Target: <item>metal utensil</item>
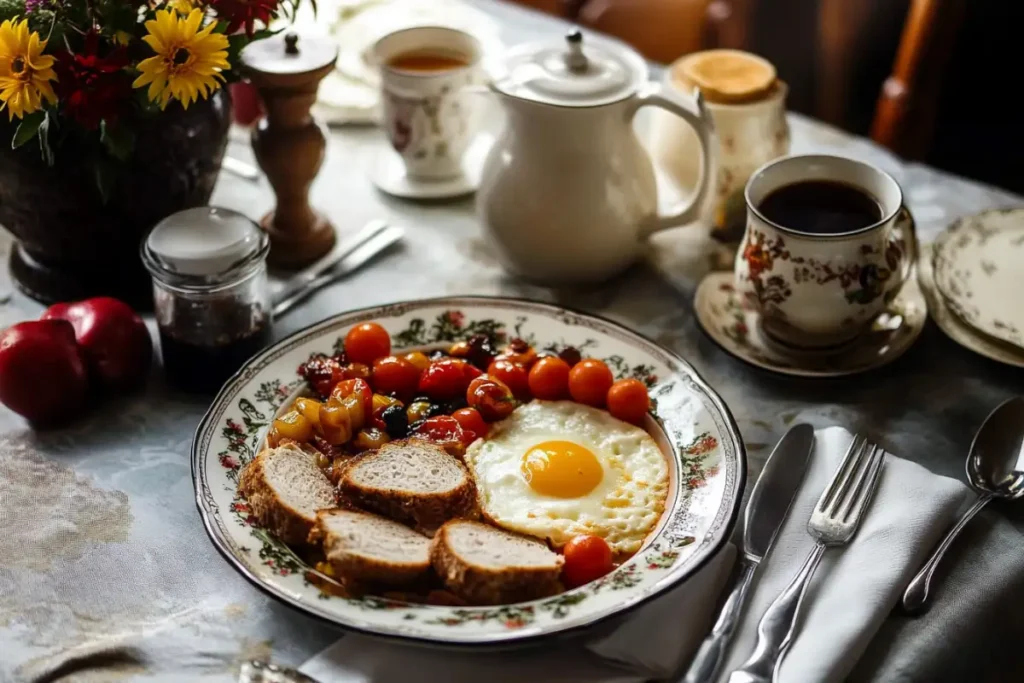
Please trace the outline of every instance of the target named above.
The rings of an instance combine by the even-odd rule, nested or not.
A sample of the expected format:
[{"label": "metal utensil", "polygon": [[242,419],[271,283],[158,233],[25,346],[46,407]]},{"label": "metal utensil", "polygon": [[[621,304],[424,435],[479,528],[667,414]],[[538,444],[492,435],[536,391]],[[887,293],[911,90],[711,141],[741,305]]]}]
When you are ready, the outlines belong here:
[{"label": "metal utensil", "polygon": [[928,606],[930,586],[935,570],[953,541],[972,518],[993,499],[1016,500],[1024,496],[1024,397],[1017,396],[1004,402],[988,415],[973,440],[966,463],[966,473],[969,484],[980,496],[947,533],[906,589],[901,600],[902,609],[910,614],[923,613]]},{"label": "metal utensil", "polygon": [[715,679],[737,626],[760,563],[769,552],[802,481],[814,443],[814,428],[806,424],[798,424],[787,431],[770,455],[751,493],[745,513],[739,579],[723,606],[722,610],[709,636],[704,640],[687,673],[683,683],[706,683]]},{"label": "metal utensil", "polygon": [[238,683],[319,683],[318,681],[294,669],[283,667],[258,660],[252,660],[242,664],[239,675]]},{"label": "metal utensil", "polygon": [[259,169],[250,164],[230,156],[225,156],[222,161],[222,169],[238,176],[246,180],[255,181],[259,179],[261,175]]},{"label": "metal utensil", "polygon": [[321,288],[353,272],[404,236],[404,230],[396,226],[389,226],[383,221],[373,221],[365,227],[340,251],[326,258],[290,279],[283,289],[274,295],[272,313],[275,318],[281,316],[302,300]]},{"label": "metal utensil", "polygon": [[758,625],[758,637],[754,652],[744,664],[730,675],[727,683],[768,683],[774,679],[778,667],[795,634],[797,619],[807,586],[827,547],[847,545],[853,537],[876,488],[885,452],[855,435],[843,460],[815,507],[808,523],[808,533],[818,541],[795,578],[769,606]]}]

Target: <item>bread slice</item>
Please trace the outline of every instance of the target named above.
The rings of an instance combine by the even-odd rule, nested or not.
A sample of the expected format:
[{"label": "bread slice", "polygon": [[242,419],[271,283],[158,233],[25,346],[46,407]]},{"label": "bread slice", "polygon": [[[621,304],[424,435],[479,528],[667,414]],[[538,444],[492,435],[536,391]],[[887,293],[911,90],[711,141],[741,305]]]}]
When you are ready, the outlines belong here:
[{"label": "bread slice", "polygon": [[373,514],[339,509],[318,511],[316,523],[308,538],[311,543],[322,542],[325,557],[338,576],[348,580],[369,581],[392,585],[412,583],[430,569],[429,549],[431,540],[406,526]]},{"label": "bread slice", "polygon": [[562,588],[559,581],[563,558],[539,541],[495,528],[483,523],[466,520],[453,520],[440,527],[431,544],[431,560],[434,568],[449,590],[472,604],[485,605],[507,604],[540,598],[559,593]]},{"label": "bread slice", "polygon": [[311,529],[316,521],[316,512],[321,509],[336,507],[334,490],[329,480],[316,463],[316,456],[294,446],[287,445],[262,451],[242,470],[238,483],[238,490],[247,499],[251,512],[263,527],[287,544],[301,545],[306,543]]},{"label": "bread slice", "polygon": [[476,516],[476,489],[473,481],[464,465],[435,444],[424,440],[412,438],[388,443],[376,451],[356,458],[345,467],[339,483],[339,490],[342,498],[362,508],[377,512],[391,519],[410,524],[430,535],[445,522],[455,517]]}]

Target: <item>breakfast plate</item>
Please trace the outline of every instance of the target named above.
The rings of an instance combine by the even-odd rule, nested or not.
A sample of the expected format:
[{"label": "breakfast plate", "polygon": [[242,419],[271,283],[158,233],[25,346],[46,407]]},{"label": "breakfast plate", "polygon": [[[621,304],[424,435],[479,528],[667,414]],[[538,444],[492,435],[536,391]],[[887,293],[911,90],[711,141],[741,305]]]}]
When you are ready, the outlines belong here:
[{"label": "breakfast plate", "polygon": [[[196,431],[191,454],[197,506],[211,541],[232,566],[262,591],[304,612],[355,631],[429,645],[511,645],[578,631],[622,614],[686,581],[726,544],[737,515],[746,474],[745,454],[738,428],[723,401],[683,358],[612,321],[543,303],[492,297],[456,297],[403,302],[343,313],[299,331],[257,355],[222,388]],[[538,350],[574,348],[606,364],[617,378],[634,377],[645,385],[654,404],[643,425],[664,456],[668,481],[662,511],[638,550],[604,576],[576,588],[531,601],[484,606],[421,604],[394,598],[391,594],[351,596],[321,590],[314,568],[260,525],[248,501],[237,492],[239,475],[265,443],[272,421],[305,385],[295,370],[314,354],[332,354],[354,326],[375,321],[391,335],[392,353],[438,349],[482,334],[499,343],[515,338],[526,340]],[[572,440],[580,436],[572,432],[555,436]]]},{"label": "breakfast plate", "polygon": [[1024,349],[1024,307],[1019,304],[1020,291],[1024,285],[1024,220],[1024,209],[991,210],[958,220],[935,241],[933,248],[933,273],[935,285],[952,311],[964,322],[984,334]]}]

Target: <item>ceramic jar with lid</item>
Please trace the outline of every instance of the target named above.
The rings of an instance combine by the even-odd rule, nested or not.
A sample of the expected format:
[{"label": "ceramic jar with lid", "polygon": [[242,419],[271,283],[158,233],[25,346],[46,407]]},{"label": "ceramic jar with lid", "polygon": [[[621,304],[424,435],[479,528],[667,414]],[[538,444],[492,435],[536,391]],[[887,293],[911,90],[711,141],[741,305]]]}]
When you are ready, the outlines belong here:
[{"label": "ceramic jar with lid", "polygon": [[186,392],[213,393],[253,355],[269,344],[271,337],[271,307],[266,261],[270,246],[268,235],[244,215],[224,208],[200,207],[173,214],[156,225],[142,245],[142,258],[152,277],[156,319],[159,329],[164,371],[168,382]]},{"label": "ceramic jar with lid", "polygon": [[[777,76],[774,65],[753,54],[732,50],[711,50],[687,55],[667,69],[665,86],[682,94],[688,94],[700,89],[714,125],[715,176],[709,194],[701,209],[701,221],[710,226],[712,236],[721,243],[734,246],[742,239],[745,226],[746,212],[743,194],[746,183],[754,171],[766,163],[789,153],[790,137],[785,108],[787,87]],[[698,186],[701,170],[694,157],[700,142],[688,127],[680,124],[675,117],[653,112],[649,147],[659,167],[675,180],[683,194],[691,194]],[[731,267],[732,253],[722,255],[726,266]]]},{"label": "ceramic jar with lid", "polygon": [[692,130],[698,143],[690,150],[695,164],[703,169],[710,132],[700,98],[686,98],[648,81],[647,65],[639,54],[618,41],[586,37],[574,30],[562,39],[520,46],[508,52],[499,67],[492,73],[491,87],[506,114],[504,126],[485,162],[476,201],[486,235],[508,270],[529,279],[551,284],[600,282],[627,268],[642,252],[650,233],[696,220],[708,180],[705,171],[689,204],[670,215],[658,214],[658,194],[652,162],[634,131],[632,120],[637,110],[647,106],[661,108]]}]

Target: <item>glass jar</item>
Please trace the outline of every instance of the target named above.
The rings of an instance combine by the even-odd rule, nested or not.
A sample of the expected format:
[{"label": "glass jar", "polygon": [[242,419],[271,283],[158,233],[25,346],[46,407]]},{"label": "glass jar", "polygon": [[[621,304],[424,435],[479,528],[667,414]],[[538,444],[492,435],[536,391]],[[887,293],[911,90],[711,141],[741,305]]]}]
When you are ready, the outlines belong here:
[{"label": "glass jar", "polygon": [[201,207],[176,213],[160,222],[150,233],[142,247],[142,258],[153,279],[154,302],[165,375],[169,383],[186,392],[213,393],[251,357],[270,343],[272,334],[270,294],[266,263],[269,246],[268,236],[254,222],[238,212],[216,207]]}]

